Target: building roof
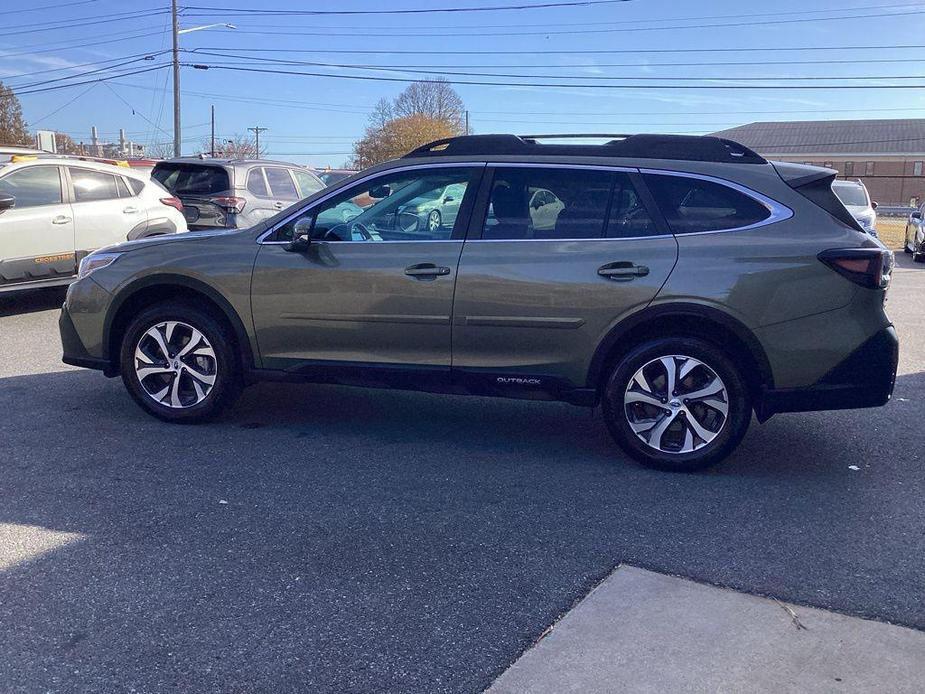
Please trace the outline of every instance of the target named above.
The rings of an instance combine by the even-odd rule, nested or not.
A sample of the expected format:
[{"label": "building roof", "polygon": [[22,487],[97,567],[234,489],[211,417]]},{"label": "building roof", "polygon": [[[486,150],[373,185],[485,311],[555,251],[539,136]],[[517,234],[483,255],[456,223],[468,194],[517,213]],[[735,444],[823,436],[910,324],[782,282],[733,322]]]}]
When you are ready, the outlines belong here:
[{"label": "building roof", "polygon": [[866,154],[875,155],[925,155],[925,119],[883,119],[879,120],[843,120],[776,122],[757,122],[716,132],[712,135],[734,140],[766,156],[795,154],[846,155]]}]

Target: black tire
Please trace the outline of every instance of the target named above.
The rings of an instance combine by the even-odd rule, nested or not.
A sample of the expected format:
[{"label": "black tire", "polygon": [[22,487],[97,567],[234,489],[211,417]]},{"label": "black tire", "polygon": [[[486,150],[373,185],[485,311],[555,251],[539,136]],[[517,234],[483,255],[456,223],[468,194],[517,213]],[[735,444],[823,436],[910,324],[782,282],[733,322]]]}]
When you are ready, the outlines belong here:
[{"label": "black tire", "polygon": [[[233,333],[226,323],[211,312],[193,306],[187,303],[171,301],[148,307],[132,320],[124,333],[120,351],[120,369],[123,381],[128,391],[139,406],[150,414],[165,421],[177,423],[196,423],[212,419],[235,402],[244,386]],[[135,350],[148,329],[166,321],[177,321],[197,329],[208,342],[214,353],[214,359],[209,362],[214,373],[214,382],[202,401],[188,406],[172,407],[157,401],[145,388],[136,372]],[[191,376],[186,376],[187,384],[192,385]]]},{"label": "black tire", "polygon": [[913,238],[913,245],[911,253],[913,262],[920,263],[925,262],[925,252],[921,249],[923,248],[915,246],[915,241]]},{"label": "black tire", "polygon": [[[706,468],[724,459],[739,445],[750,424],[752,409],[749,389],[736,364],[719,348],[701,339],[677,337],[652,340],[639,345],[619,360],[613,367],[605,385],[602,400],[605,421],[612,436],[624,451],[645,466],[661,470],[677,472],[692,472]],[[631,427],[627,409],[637,406],[625,404],[626,392],[637,371],[654,360],[671,356],[682,356],[701,361],[707,369],[692,373],[678,383],[682,386],[698,376],[712,372],[720,378],[725,388],[725,399],[728,410],[713,439],[689,452],[669,452],[653,447],[641,439]],[[680,396],[659,392],[664,398],[666,415],[672,403],[683,399],[683,387],[679,387]],[[670,425],[682,435],[686,434],[685,421],[691,409],[678,414],[680,425]],[[682,407],[687,408],[689,404],[685,400]],[[697,412],[704,413],[701,404]],[[695,444],[703,439],[694,438]],[[707,413],[713,418],[719,415]]]}]

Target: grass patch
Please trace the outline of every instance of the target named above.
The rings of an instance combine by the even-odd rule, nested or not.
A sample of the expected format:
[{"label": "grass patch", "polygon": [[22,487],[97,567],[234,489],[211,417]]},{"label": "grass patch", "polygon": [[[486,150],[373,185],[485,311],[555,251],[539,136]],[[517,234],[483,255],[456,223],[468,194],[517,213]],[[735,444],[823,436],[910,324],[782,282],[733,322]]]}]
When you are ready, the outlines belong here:
[{"label": "grass patch", "polygon": [[887,247],[897,250],[901,250],[904,244],[904,238],[906,223],[906,218],[888,218],[885,217],[877,219],[876,226],[878,235],[880,239]]}]

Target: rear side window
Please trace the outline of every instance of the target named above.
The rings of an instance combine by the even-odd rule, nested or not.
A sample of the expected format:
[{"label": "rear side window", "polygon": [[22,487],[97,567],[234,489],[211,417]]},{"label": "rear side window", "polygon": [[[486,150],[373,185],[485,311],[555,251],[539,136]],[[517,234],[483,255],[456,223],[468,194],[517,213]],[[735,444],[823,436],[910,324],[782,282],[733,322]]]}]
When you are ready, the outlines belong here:
[{"label": "rear side window", "polygon": [[614,238],[651,235],[657,231],[627,174],[601,170],[521,167],[499,168],[495,172],[488,211],[485,219],[482,238],[496,240],[524,240]]},{"label": "rear side window", "polygon": [[687,176],[645,174],[644,178],[667,222],[672,232],[677,234],[732,229],[744,227],[763,221],[771,215],[770,210],[761,203],[747,195],[720,183]]},{"label": "rear side window", "polygon": [[139,195],[144,188],[144,183],[136,179],[130,178],[126,179],[131,190],[133,195]]},{"label": "rear side window", "polygon": [[69,168],[76,202],[100,201],[120,198],[119,182],[121,178],[114,175],[94,170],[73,168]]},{"label": "rear side window", "polygon": [[283,200],[298,200],[300,197],[288,170],[280,167],[266,167],[265,172],[268,184],[271,192],[271,196]]},{"label": "rear side window", "polygon": [[247,176],[246,186],[249,192],[259,197],[269,197],[269,193],[266,184],[262,168],[258,167],[250,170]]},{"label": "rear side window", "polygon": [[227,192],[231,187],[227,171],[219,166],[182,163],[165,163],[156,165],[152,174],[152,178],[163,185],[170,192],[175,195],[212,195]]}]

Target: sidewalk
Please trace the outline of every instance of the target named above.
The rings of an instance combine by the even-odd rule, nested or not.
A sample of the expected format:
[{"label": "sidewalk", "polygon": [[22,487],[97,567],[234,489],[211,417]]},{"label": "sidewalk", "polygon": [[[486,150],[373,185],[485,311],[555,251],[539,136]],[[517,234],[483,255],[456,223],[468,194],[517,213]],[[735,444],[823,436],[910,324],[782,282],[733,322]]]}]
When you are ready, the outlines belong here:
[{"label": "sidewalk", "polygon": [[489,689],[489,694],[593,692],[922,692],[925,681],[925,633],[811,608],[799,607],[622,565],[554,626],[550,633],[519,658]]}]

